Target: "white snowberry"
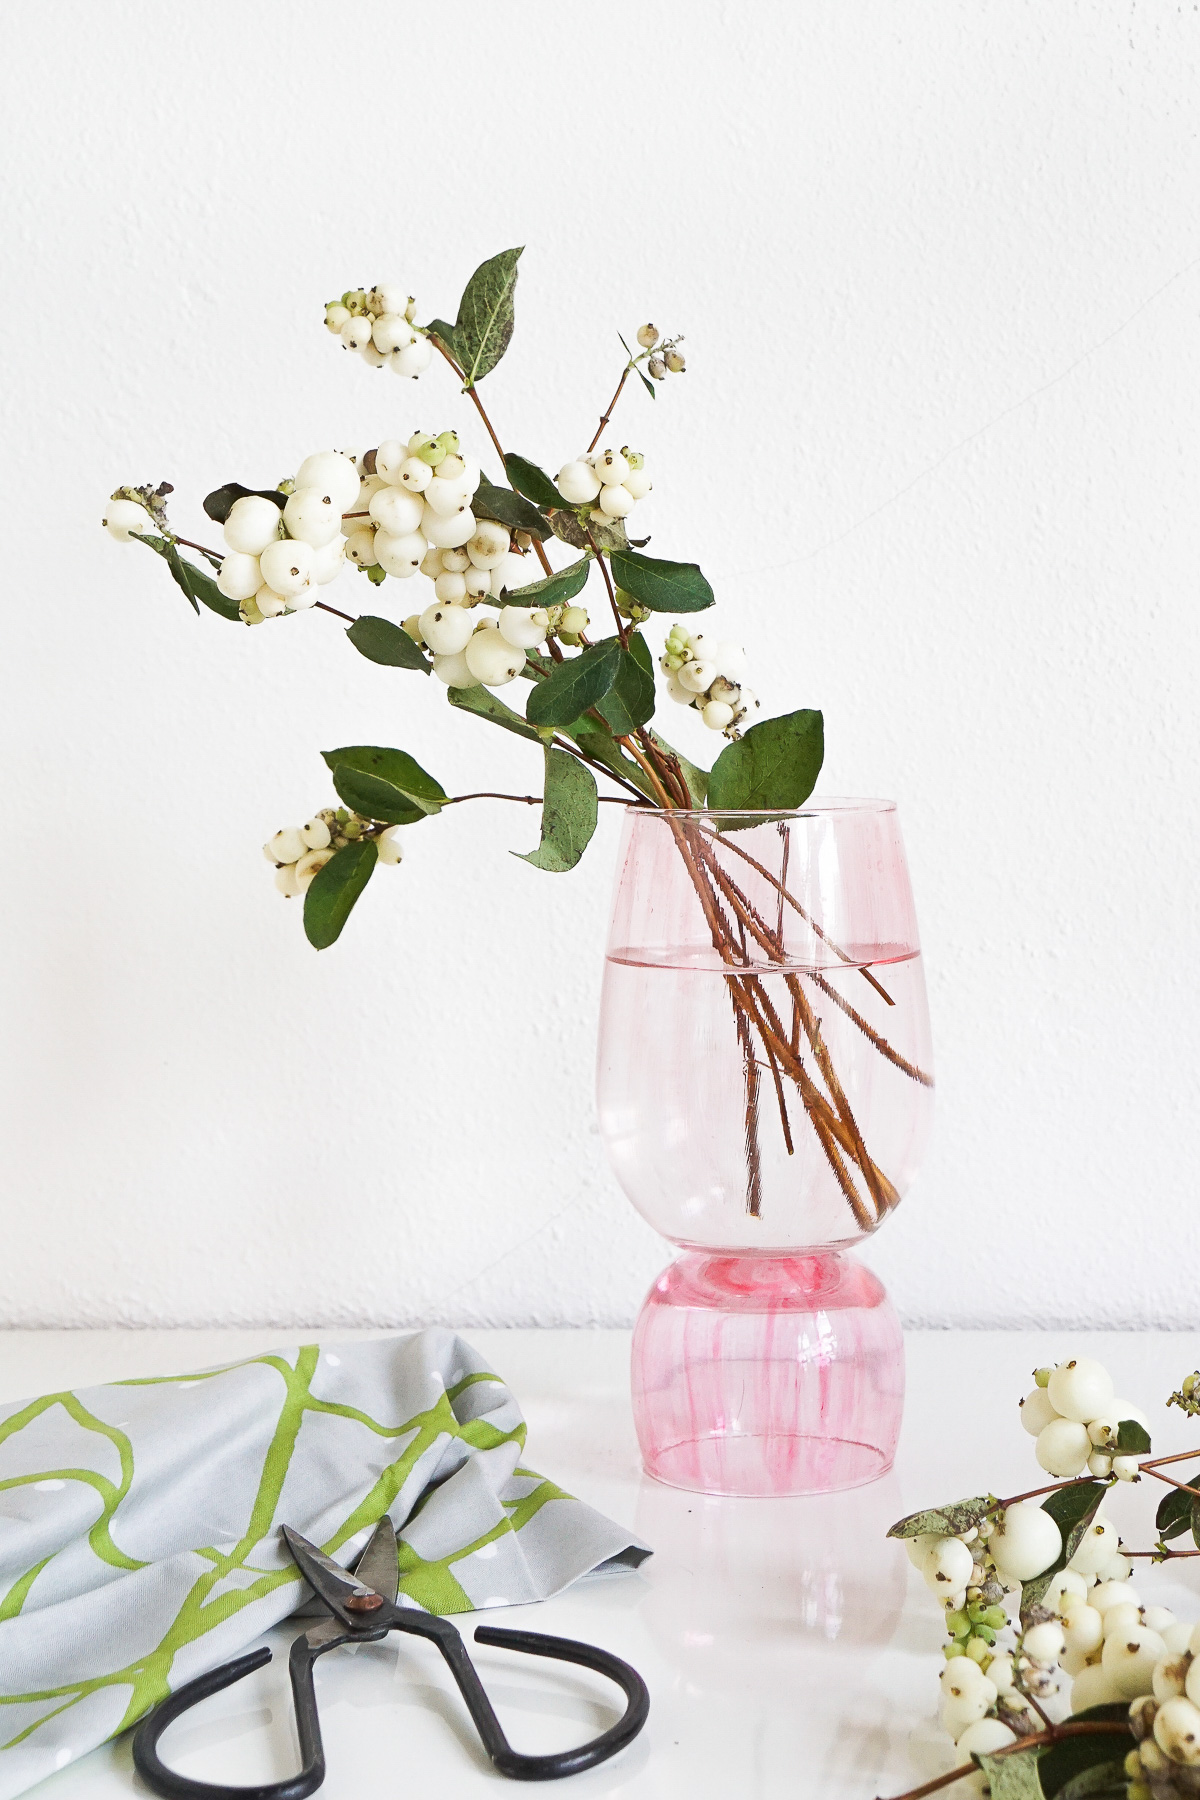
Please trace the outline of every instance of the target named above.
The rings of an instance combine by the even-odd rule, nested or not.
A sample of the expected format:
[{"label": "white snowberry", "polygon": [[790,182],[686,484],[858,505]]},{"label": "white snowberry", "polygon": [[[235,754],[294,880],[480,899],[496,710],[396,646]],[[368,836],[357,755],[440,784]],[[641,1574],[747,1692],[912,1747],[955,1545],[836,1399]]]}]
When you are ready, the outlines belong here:
[{"label": "white snowberry", "polygon": [[295,864],[285,864],[276,869],[275,884],[278,891],[288,898],[296,897],[301,891],[297,883]]},{"label": "white snowberry", "polygon": [[361,352],[372,346],[371,334],[372,330],[371,321],[364,316],[352,316],[342,328],[340,335],[343,344],[348,350]]},{"label": "white snowberry", "polygon": [[1058,1366],[1050,1375],[1047,1389],[1051,1402],[1062,1417],[1085,1424],[1109,1413],[1114,1395],[1112,1379],[1100,1363],[1091,1358],[1076,1358]]},{"label": "white snowberry", "polygon": [[286,597],[277,593],[267,585],[262,585],[253,597],[253,602],[264,619],[280,616],[287,611],[289,603]]},{"label": "white snowberry", "polygon": [[644,467],[640,469],[631,469],[622,484],[631,496],[635,503],[645,498],[651,490],[652,484],[647,471]]},{"label": "white snowberry", "polygon": [[1000,1572],[1006,1579],[1025,1582],[1044,1572],[1062,1553],[1062,1534],[1052,1516],[1034,1502],[1020,1502],[1004,1510],[988,1542],[988,1548]]},{"label": "white snowberry", "polygon": [[340,513],[353,506],[359,490],[359,478],[354,458],[344,452],[329,450],[315,453],[306,458],[296,473],[295,489],[314,486],[331,495],[334,505]]},{"label": "white snowberry", "polygon": [[318,487],[298,488],[287,500],[283,515],[284,524],[292,538],[316,548],[321,548],[341,532],[341,507],[334,505],[332,496]]},{"label": "white snowberry", "polygon": [[571,505],[585,504],[595,500],[601,491],[601,480],[592,466],[580,459],[568,463],[561,468],[555,478],[555,485],[565,500]]},{"label": "white snowberry", "polygon": [[986,1696],[986,1692],[982,1687],[966,1692],[962,1696],[944,1699],[941,1710],[941,1724],[951,1737],[957,1739],[971,1726],[984,1719],[991,1703]]},{"label": "white snowberry", "polygon": [[1088,1591],[1088,1584],[1083,1576],[1073,1570],[1063,1569],[1050,1578],[1044,1594],[1042,1603],[1048,1610],[1062,1612],[1069,1602],[1084,1598]]},{"label": "white snowberry", "polygon": [[490,572],[468,563],[467,569],[461,576],[466,594],[475,599],[481,598],[491,593],[491,585]]},{"label": "white snowberry", "polygon": [[1022,1647],[1025,1653],[1039,1663],[1053,1664],[1060,1656],[1066,1643],[1062,1626],[1053,1621],[1044,1621],[1033,1626],[1023,1634]]},{"label": "white snowberry", "polygon": [[498,566],[509,552],[509,532],[506,528],[491,520],[480,520],[477,525],[476,530],[466,545],[466,553],[472,565],[480,569],[489,571]]},{"label": "white snowberry", "polygon": [[[1016,1684],[1016,1679],[1011,1655],[1001,1654],[993,1657],[988,1666],[988,1678],[996,1688],[999,1696],[1012,1692]],[[967,1658],[955,1658],[954,1661],[967,1661]]]},{"label": "white snowberry", "polygon": [[438,600],[447,603],[456,603],[467,599],[467,584],[464,576],[460,573],[443,569],[435,578],[434,589]]},{"label": "white snowberry", "polygon": [[376,318],[372,327],[371,338],[376,348],[385,356],[402,349],[412,343],[416,335],[412,326],[403,315],[385,315]]},{"label": "white snowberry", "polygon": [[1188,1699],[1180,1697],[1168,1700],[1158,1709],[1153,1726],[1154,1740],[1165,1755],[1173,1761],[1189,1766],[1200,1764],[1200,1709]]},{"label": "white snowberry", "polygon": [[265,852],[279,864],[293,864],[305,855],[309,847],[300,828],[292,827],[278,830],[265,847]]},{"label": "white snowberry", "polygon": [[1070,1705],[1072,1714],[1079,1713],[1093,1706],[1110,1703],[1120,1698],[1109,1675],[1100,1663],[1086,1665],[1074,1679],[1071,1690]]},{"label": "white snowberry", "polygon": [[1101,1664],[1118,1698],[1131,1700],[1151,1691],[1154,1667],[1165,1654],[1165,1646],[1159,1634],[1143,1626],[1133,1626],[1105,1638]]},{"label": "white snowberry", "polygon": [[331,841],[330,829],[326,820],[318,814],[312,818],[299,830],[306,846],[312,850],[320,850],[328,847]]},{"label": "white snowberry", "polygon": [[335,853],[331,848],[309,850],[295,865],[295,874],[297,886],[300,891],[306,891],[317,874],[332,858]]},{"label": "white snowberry", "polygon": [[1047,1424],[1037,1438],[1035,1452],[1038,1463],[1049,1473],[1062,1479],[1079,1475],[1086,1466],[1092,1448],[1085,1425],[1061,1416]]},{"label": "white snowberry", "polygon": [[990,1677],[985,1677],[979,1665],[966,1655],[956,1657],[948,1661],[938,1677],[943,1697],[957,1699],[984,1689],[984,1684]]},{"label": "white snowberry", "polygon": [[492,687],[506,684],[515,678],[525,666],[525,651],[508,643],[496,626],[488,626],[473,635],[465,648],[465,657],[468,669],[484,684]]},{"label": "white snowberry", "polygon": [[694,694],[706,693],[716,675],[715,665],[711,662],[694,659],[683,664],[677,673],[680,684]]},{"label": "white snowberry", "polygon": [[447,517],[460,512],[466,507],[466,498],[457,483],[453,481],[441,482],[438,478],[433,478],[421,497],[425,510],[431,511],[439,517]]},{"label": "white snowberry", "polygon": [[602,487],[598,502],[599,508],[608,518],[625,518],[634,506],[634,497],[622,483]]},{"label": "white snowberry", "polygon": [[255,495],[247,495],[234,502],[224,523],[223,534],[226,543],[231,550],[257,556],[273,541],[280,537],[281,509],[271,500]]},{"label": "white snowberry", "polygon": [[608,449],[595,455],[592,465],[602,485],[622,484],[630,472],[630,464],[621,452]]},{"label": "white snowberry", "polygon": [[469,670],[464,653],[460,651],[453,655],[434,656],[434,674],[449,687],[464,689],[479,685],[479,679]]},{"label": "white snowberry", "polygon": [[1069,1561],[1069,1566],[1084,1575],[1097,1573],[1119,1547],[1119,1535],[1115,1526],[1108,1520],[1097,1517],[1085,1531],[1079,1545]]},{"label": "white snowberry", "polygon": [[461,510],[446,517],[432,513],[427,506],[423,516],[421,529],[429,543],[443,549],[460,547],[467,544],[475,534],[477,527],[473,513],[464,505]]},{"label": "white snowberry", "polygon": [[1068,1649],[1088,1656],[1102,1644],[1104,1635],[1104,1622],[1101,1613],[1085,1602],[1078,1602],[1063,1614],[1064,1643]]},{"label": "white snowberry", "polygon": [[956,1741],[959,1751],[965,1756],[993,1753],[1016,1741],[1016,1735],[1011,1728],[998,1719],[984,1718],[967,1727]]},{"label": "white snowberry", "polygon": [[406,453],[399,466],[397,476],[390,479],[397,479],[399,484],[414,493],[423,493],[433,478],[434,472],[427,463],[416,457]]},{"label": "white snowberry", "polygon": [[490,572],[490,591],[493,597],[499,598],[506,590],[510,593],[517,593],[529,583],[530,577],[524,558],[519,553],[507,552]]},{"label": "white snowberry", "polygon": [[1112,1457],[1105,1452],[1093,1449],[1087,1460],[1087,1468],[1089,1473],[1097,1479],[1102,1479],[1108,1477],[1112,1470]]},{"label": "white snowberry", "polygon": [[319,598],[319,588],[316,578],[314,565],[314,574],[302,587],[286,597],[287,609],[291,612],[307,609],[315,605]]},{"label": "white snowberry", "polygon": [[367,568],[373,566],[376,560],[374,548],[375,532],[370,529],[362,529],[355,532],[346,542],[346,558],[360,568]]},{"label": "white snowberry", "polygon": [[222,561],[217,576],[217,586],[220,592],[228,598],[238,602],[252,598],[262,584],[259,559],[254,556],[231,551]]},{"label": "white snowberry", "polygon": [[378,858],[379,862],[386,865],[398,865],[403,857],[403,848],[399,835],[400,827],[392,826],[381,832],[376,839]]},{"label": "white snowberry", "polygon": [[427,337],[418,334],[413,341],[397,350],[388,359],[389,367],[400,376],[414,378],[420,375],[429,367],[433,353],[432,347]]},{"label": "white snowberry", "polygon": [[374,548],[375,560],[388,574],[400,579],[406,579],[417,573],[429,547],[425,537],[420,531],[399,535],[380,530],[375,533]]},{"label": "white snowberry", "polygon": [[347,541],[339,533],[327,544],[316,550],[313,567],[313,580],[319,585],[325,585],[337,578],[343,568],[346,556]]},{"label": "white snowberry", "polygon": [[701,709],[701,716],[705,725],[711,730],[723,730],[734,721],[734,709],[729,703],[714,699],[707,702]]},{"label": "white snowberry", "polygon": [[[1185,1693],[1188,1675],[1194,1661],[1186,1655],[1172,1654],[1169,1645],[1166,1654],[1155,1666],[1152,1676],[1152,1692],[1160,1703]],[[1196,1666],[1200,1678],[1200,1665]]]},{"label": "white snowberry", "polygon": [[407,316],[407,310],[411,303],[411,298],[400,284],[395,282],[384,282],[376,285],[371,291],[369,298],[373,303],[372,310],[377,314]]},{"label": "white snowberry", "polygon": [[1118,1581],[1106,1581],[1087,1591],[1088,1604],[1102,1615],[1114,1607],[1128,1603],[1139,1605],[1139,1598],[1136,1588],[1128,1582]]},{"label": "white snowberry", "polygon": [[[375,452],[375,467],[377,477],[385,483],[397,485],[405,485],[401,479],[401,471],[410,458],[406,443],[397,440],[389,439],[380,443]],[[431,474],[426,465],[421,464],[427,474]]]},{"label": "white snowberry", "polygon": [[970,1548],[955,1537],[945,1537],[931,1551],[924,1568],[926,1580],[935,1591],[947,1596],[961,1592],[969,1582],[974,1559]]},{"label": "white snowberry", "polygon": [[501,609],[498,621],[499,632],[509,644],[516,648],[525,649],[532,648],[545,641],[549,627],[549,614],[543,609],[530,609],[511,606]]},{"label": "white snowberry", "polygon": [[298,592],[311,578],[315,553],[309,544],[286,538],[269,544],[259,559],[263,582],[275,592],[287,597]]},{"label": "white snowberry", "polygon": [[400,487],[384,486],[375,492],[369,503],[369,514],[377,526],[396,536],[406,536],[420,529],[424,510],[421,497]]},{"label": "white snowberry", "polygon": [[463,651],[474,633],[476,621],[475,616],[466,608],[438,602],[426,608],[420,616],[419,627],[423,641],[435,655],[453,655]]},{"label": "white snowberry", "polygon": [[102,524],[117,541],[130,542],[131,533],[150,534],[156,530],[154,521],[144,507],[129,499],[116,499],[108,501]]},{"label": "white snowberry", "polygon": [[1123,1455],[1112,1458],[1111,1469],[1113,1474],[1121,1481],[1135,1481],[1140,1480],[1140,1474],[1137,1456]]},{"label": "white snowberry", "polygon": [[1020,1422],[1024,1430],[1036,1438],[1045,1427],[1059,1416],[1053,1406],[1045,1389],[1036,1386],[1020,1403]]}]

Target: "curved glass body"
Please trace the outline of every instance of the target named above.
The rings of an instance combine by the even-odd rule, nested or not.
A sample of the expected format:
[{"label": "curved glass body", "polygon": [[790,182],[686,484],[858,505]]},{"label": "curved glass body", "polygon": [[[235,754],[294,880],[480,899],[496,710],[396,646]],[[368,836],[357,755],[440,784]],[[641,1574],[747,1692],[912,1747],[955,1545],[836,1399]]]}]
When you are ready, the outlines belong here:
[{"label": "curved glass body", "polygon": [[615,1173],[631,1202],[656,1230],[682,1247],[763,1255],[846,1248],[876,1229],[910,1185],[926,1143],[932,1112],[929,1022],[916,919],[895,806],[886,801],[834,801],[788,814],[668,814],[633,807],[626,814],[604,978],[598,1056],[600,1127]]}]

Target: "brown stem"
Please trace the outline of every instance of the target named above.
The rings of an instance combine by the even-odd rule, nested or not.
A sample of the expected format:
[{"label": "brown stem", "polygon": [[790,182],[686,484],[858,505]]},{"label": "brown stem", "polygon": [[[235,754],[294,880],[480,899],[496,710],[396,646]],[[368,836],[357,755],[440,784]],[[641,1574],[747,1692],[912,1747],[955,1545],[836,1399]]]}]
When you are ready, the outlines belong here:
[{"label": "brown stem", "polygon": [[1139,1463],[1139,1468],[1143,1471],[1153,1470],[1163,1465],[1185,1460],[1190,1460],[1200,1457],[1200,1448],[1155,1458]]},{"label": "brown stem", "polygon": [[855,966],[859,972],[891,1007],[896,1003],[866,966],[855,962],[854,958],[833,942],[807,911],[775,876],[761,863],[740,846],[724,837],[725,847],[753,867],[773,886],[779,890],[782,899],[791,905],[818,938],[844,963]]},{"label": "brown stem", "polygon": [[1133,1551],[1122,1546],[1120,1554],[1132,1558],[1150,1558],[1161,1561],[1200,1556],[1200,1550],[1174,1550],[1167,1548],[1145,1551]]},{"label": "brown stem", "polygon": [[933,1088],[934,1078],[900,1055],[834,987],[827,979],[815,971],[806,970],[803,974],[825,993],[868,1039],[884,1057],[908,1076],[922,1085]]},{"label": "brown stem", "polygon": [[[1089,1735],[1128,1735],[1128,1725],[1120,1721],[1097,1721],[1051,1724],[1043,1731],[1019,1738],[1013,1743],[991,1753],[996,1758],[1006,1757],[1069,1737]],[[907,1790],[902,1795],[891,1797],[891,1800],[926,1800],[926,1797],[977,1771],[978,1765],[972,1760],[914,1789]]]},{"label": "brown stem", "polygon": [[193,549],[205,556],[219,561],[223,560],[222,555],[206,547],[192,541],[171,534],[174,542]]},{"label": "brown stem", "polygon": [[745,1107],[745,1140],[747,1171],[747,1211],[750,1217],[760,1217],[762,1203],[761,1152],[759,1140],[759,1111],[758,1102],[759,1082],[758,1067],[751,1035],[745,1016],[735,1005],[734,1010],[737,1033],[743,1052],[746,1100]]},{"label": "brown stem", "polygon": [[1169,1485],[1200,1500],[1200,1489],[1177,1481],[1172,1477],[1162,1473],[1157,1468],[1144,1464],[1139,1464],[1139,1470],[1148,1474],[1155,1478]]},{"label": "brown stem", "polygon": [[357,616],[347,614],[326,603],[318,601],[314,603],[316,609],[325,611],[350,623],[358,623]]},{"label": "brown stem", "polygon": [[591,454],[595,449],[606,426],[609,422],[633,366],[630,362],[623,371],[615,392],[605,412],[600,419],[596,432],[588,447],[586,454]]},{"label": "brown stem", "polygon": [[571,755],[595,771],[605,775],[625,788],[634,798],[629,801],[622,801],[623,804],[640,806],[644,808],[653,807],[653,803],[627,778],[603,764],[587,756],[575,745],[557,735],[554,739],[554,746]]},{"label": "brown stem", "polygon": [[585,527],[585,532],[601,571],[616,625],[618,636],[623,648],[628,648],[629,628],[622,618],[617,605],[615,591],[607,565],[600,551],[590,527]]}]

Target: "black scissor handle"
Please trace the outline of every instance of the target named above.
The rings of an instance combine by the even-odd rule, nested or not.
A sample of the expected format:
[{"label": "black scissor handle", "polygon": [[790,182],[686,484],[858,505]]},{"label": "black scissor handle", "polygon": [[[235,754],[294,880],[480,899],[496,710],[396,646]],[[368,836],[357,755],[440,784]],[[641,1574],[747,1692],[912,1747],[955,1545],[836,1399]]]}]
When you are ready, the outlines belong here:
[{"label": "black scissor handle", "polygon": [[158,1754],[158,1741],[165,1730],[181,1715],[205,1699],[229,1687],[272,1660],[272,1651],[264,1646],[193,1679],[168,1696],[142,1720],[134,1735],[132,1752],[135,1769],[152,1791],[168,1800],[278,1800],[307,1800],[324,1782],[326,1771],[311,1674],[312,1659],[304,1636],[295,1640],[289,1662],[302,1764],[300,1773],[281,1782],[243,1786],[208,1783],[182,1775],[166,1766]]},{"label": "black scissor handle", "polygon": [[526,1755],[512,1750],[501,1732],[501,1749],[489,1750],[493,1763],[502,1774],[520,1780],[543,1780],[567,1776],[595,1766],[620,1751],[638,1735],[648,1718],[649,1696],[644,1680],[632,1666],[610,1653],[580,1641],[527,1631],[481,1626],[474,1631],[475,1642],[585,1666],[609,1678],[624,1691],[628,1704],[620,1720],[597,1738],[572,1750],[544,1755]]}]

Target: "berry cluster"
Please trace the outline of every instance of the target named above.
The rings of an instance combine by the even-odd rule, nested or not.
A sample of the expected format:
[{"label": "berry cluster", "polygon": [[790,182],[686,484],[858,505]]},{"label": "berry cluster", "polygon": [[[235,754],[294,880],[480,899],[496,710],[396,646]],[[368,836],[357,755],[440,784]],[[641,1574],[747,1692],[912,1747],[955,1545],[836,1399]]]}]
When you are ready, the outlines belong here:
[{"label": "berry cluster", "polygon": [[250,624],[315,605],[320,587],[334,580],[341,571],[346,547],[341,534],[343,513],[359,492],[359,479],[353,457],[337,451],[323,451],[306,458],[292,482],[279,488],[283,506],[263,495],[245,495],[234,501],[223,524],[223,532],[228,551],[218,571],[217,586],[226,597],[238,602],[243,618]]},{"label": "berry cluster", "polygon": [[344,808],[322,810],[300,827],[281,828],[263,847],[264,856],[276,867],[276,887],[287,898],[295,897],[305,892],[315,877],[336,852],[350,843],[374,838],[380,863],[394,865],[401,861],[403,853],[396,826],[384,828]]},{"label": "berry cluster", "polygon": [[1078,1359],[1055,1368],[1036,1371],[1034,1389],[1020,1402],[1022,1427],[1036,1438],[1035,1454],[1041,1467],[1058,1478],[1073,1478],[1087,1472],[1100,1480],[1111,1475],[1121,1480],[1138,1480],[1137,1457],[1114,1454],[1121,1420],[1132,1418],[1145,1427],[1146,1415],[1114,1396],[1112,1380],[1099,1364],[1089,1359]]},{"label": "berry cluster", "polygon": [[428,336],[412,324],[416,302],[394,283],[383,283],[369,290],[347,290],[338,300],[328,303],[325,310],[325,324],[328,330],[339,337],[344,348],[359,353],[373,368],[388,366],[401,376],[416,377],[428,368],[434,354]]},{"label": "berry cluster", "polygon": [[697,707],[707,727],[735,738],[748,713],[760,704],[754,692],[742,684],[746,656],[740,647],[729,643],[719,643],[678,623],[670,629],[660,667],[665,674],[668,695],[679,704]]},{"label": "berry cluster", "polygon": [[591,505],[590,519],[597,524],[609,524],[630,514],[635,504],[651,491],[652,484],[647,473],[643,454],[624,445],[620,451],[608,449],[591,453],[564,465],[555,477],[555,484],[563,498],[572,506]]},{"label": "berry cluster", "polygon": [[1130,1707],[1130,1726],[1138,1745],[1125,1759],[1124,1772],[1129,1777],[1128,1800],[1175,1800],[1179,1797],[1200,1795],[1200,1679],[1189,1679],[1193,1665],[1200,1676],[1200,1627],[1191,1632],[1187,1647],[1171,1661],[1156,1668],[1153,1694],[1141,1697]]},{"label": "berry cluster", "polygon": [[419,645],[428,648],[433,656],[435,674],[448,686],[463,689],[482,684],[491,687],[505,685],[519,675],[527,662],[527,651],[543,644],[555,625],[551,611],[511,606],[502,607],[498,619],[474,616],[469,599],[461,604],[455,601],[435,601],[424,612],[405,621],[404,627]]},{"label": "berry cluster", "polygon": [[653,380],[663,380],[668,373],[683,373],[686,368],[685,358],[676,346],[683,340],[679,337],[661,341],[658,328],[650,322],[638,329],[637,340],[644,350],[652,350],[656,353],[651,356],[647,365],[647,372]]}]

